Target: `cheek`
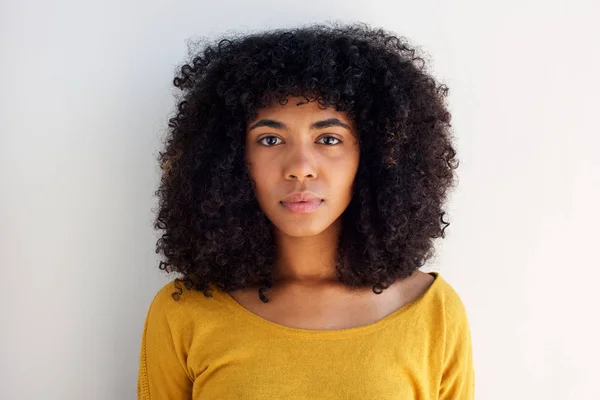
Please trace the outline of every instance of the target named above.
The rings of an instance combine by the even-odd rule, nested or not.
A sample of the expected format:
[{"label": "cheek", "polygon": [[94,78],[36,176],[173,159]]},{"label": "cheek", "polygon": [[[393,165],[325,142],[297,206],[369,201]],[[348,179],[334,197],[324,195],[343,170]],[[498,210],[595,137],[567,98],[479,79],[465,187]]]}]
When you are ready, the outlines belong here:
[{"label": "cheek", "polygon": [[358,167],[358,158],[354,157],[349,157],[344,160],[336,169],[339,179],[347,183],[353,181],[356,175]]},{"label": "cheek", "polygon": [[333,198],[337,198],[337,201],[344,203],[345,202],[352,197],[355,177],[355,172],[353,166],[347,164],[343,166],[341,164],[334,169],[333,168],[327,173],[328,191]]},{"label": "cheek", "polygon": [[344,175],[343,179],[340,179],[340,181],[343,181],[343,187],[338,188],[341,190],[344,190],[344,193],[348,193],[349,197],[353,195],[354,188],[356,176],[358,165],[354,164],[348,166]]},{"label": "cheek", "polygon": [[253,178],[253,179],[257,181],[257,185],[260,182],[264,182],[266,178],[268,173],[268,169],[261,167],[260,163],[254,163],[249,170],[250,174]]}]

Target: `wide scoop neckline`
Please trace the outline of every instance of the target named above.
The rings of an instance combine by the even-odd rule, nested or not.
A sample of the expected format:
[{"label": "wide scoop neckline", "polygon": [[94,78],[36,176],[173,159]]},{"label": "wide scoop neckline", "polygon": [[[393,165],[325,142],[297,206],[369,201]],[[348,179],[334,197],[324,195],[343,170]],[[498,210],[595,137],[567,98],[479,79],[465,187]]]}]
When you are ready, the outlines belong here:
[{"label": "wide scoop neckline", "polygon": [[264,329],[273,333],[279,333],[310,338],[327,339],[333,339],[350,337],[370,333],[381,329],[392,324],[406,314],[417,312],[420,305],[427,302],[442,284],[443,279],[438,272],[427,272],[435,278],[435,279],[425,292],[413,301],[402,306],[386,316],[372,323],[355,327],[339,329],[323,330],[297,328],[284,325],[266,319],[244,307],[227,292],[221,290],[211,283],[214,292],[223,302],[231,312],[232,316],[242,318]]}]

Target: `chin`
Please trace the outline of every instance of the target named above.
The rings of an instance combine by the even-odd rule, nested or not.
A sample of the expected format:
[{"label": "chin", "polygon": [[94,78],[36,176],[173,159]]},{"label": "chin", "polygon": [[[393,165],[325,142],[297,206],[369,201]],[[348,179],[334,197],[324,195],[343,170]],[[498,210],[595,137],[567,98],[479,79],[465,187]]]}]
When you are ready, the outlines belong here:
[{"label": "chin", "polygon": [[283,223],[277,224],[273,224],[279,231],[287,236],[294,237],[309,237],[318,235],[323,232],[329,227],[328,225],[322,226],[315,226],[320,224],[311,224],[309,223],[305,224],[297,222],[296,223],[289,221]]},{"label": "chin", "polygon": [[270,208],[265,213],[268,219],[276,230],[282,234],[291,237],[310,237],[318,235],[332,228],[340,219],[341,215],[337,216],[331,214],[329,209],[325,209],[311,213],[303,214],[295,214],[280,208],[276,209]]}]

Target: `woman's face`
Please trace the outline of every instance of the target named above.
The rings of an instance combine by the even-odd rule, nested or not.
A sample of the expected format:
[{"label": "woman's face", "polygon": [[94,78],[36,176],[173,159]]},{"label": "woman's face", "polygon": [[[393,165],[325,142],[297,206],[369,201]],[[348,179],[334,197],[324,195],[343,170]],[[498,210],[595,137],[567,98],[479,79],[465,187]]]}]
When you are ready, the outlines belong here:
[{"label": "woman's face", "polygon": [[[318,235],[332,225],[341,215],[350,203],[354,180],[359,162],[359,147],[355,137],[356,129],[354,122],[349,120],[344,112],[337,112],[333,106],[322,110],[315,101],[308,102],[302,97],[290,97],[285,105],[275,104],[257,111],[257,118],[247,124],[245,156],[251,178],[255,183],[255,194],[260,207],[276,229],[290,236],[299,237]],[[316,199],[306,198],[307,203],[298,203],[301,198],[289,198],[292,193],[309,192],[315,195]]]}]

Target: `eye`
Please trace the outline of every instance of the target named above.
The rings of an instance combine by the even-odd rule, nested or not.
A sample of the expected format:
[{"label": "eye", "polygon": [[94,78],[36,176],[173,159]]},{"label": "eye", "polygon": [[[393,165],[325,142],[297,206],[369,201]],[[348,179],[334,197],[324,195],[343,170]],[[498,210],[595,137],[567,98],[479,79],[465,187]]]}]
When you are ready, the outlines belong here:
[{"label": "eye", "polygon": [[324,143],[333,146],[337,145],[337,144],[341,143],[341,140],[333,136],[325,136],[319,139],[332,139],[338,141],[335,143]]},{"label": "eye", "polygon": [[[271,136],[273,135],[269,136],[265,136],[258,140],[257,142],[266,147],[272,147],[276,145],[276,141],[281,139],[276,136]],[[329,140],[324,144],[331,146],[333,146],[337,145],[342,142],[341,140],[333,136],[324,136],[319,139],[320,140],[325,139]],[[331,140],[335,141],[332,144]],[[266,139],[269,141],[265,142],[265,140]]]},{"label": "eye", "polygon": [[[274,136],[264,136],[264,137],[258,140],[257,142],[266,147],[271,147],[275,144],[272,139],[276,139],[275,140],[279,139],[278,137]],[[271,139],[270,143],[268,144],[264,144],[264,142],[262,142],[266,139]]]}]

